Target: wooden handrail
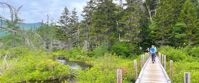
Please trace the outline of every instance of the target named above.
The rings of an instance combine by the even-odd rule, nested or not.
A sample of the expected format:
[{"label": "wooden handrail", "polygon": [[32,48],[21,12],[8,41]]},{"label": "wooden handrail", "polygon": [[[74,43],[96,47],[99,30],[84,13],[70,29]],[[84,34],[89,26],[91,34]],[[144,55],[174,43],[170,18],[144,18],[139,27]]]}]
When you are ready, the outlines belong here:
[{"label": "wooden handrail", "polygon": [[[146,63],[144,65],[142,68],[140,73],[135,83],[140,83],[141,80],[142,80],[143,72],[144,72],[144,70],[145,70],[146,66],[149,64],[150,61],[150,58],[147,59]],[[167,74],[163,66],[162,66],[162,64],[160,63],[159,58],[156,59],[159,64],[159,65],[161,68],[163,72],[164,75],[167,81],[167,83],[171,83],[171,81],[169,77]],[[158,56],[157,56],[158,57]]]}]

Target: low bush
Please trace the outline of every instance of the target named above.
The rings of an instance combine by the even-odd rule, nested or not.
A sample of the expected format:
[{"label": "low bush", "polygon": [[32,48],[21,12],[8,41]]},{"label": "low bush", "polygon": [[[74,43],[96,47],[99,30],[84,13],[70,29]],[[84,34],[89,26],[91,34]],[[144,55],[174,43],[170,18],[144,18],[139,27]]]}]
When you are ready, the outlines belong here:
[{"label": "low bush", "polygon": [[189,52],[191,56],[199,58],[199,47],[193,47]]},{"label": "low bush", "polygon": [[[53,60],[48,54],[48,53],[43,52],[39,51],[26,50],[26,52],[25,53],[23,49],[19,49],[15,51],[17,52],[13,51],[15,50],[11,50],[12,53],[12,51],[17,54],[16,55],[16,56],[21,55],[20,57],[14,58],[7,60],[7,64],[9,64],[2,70],[0,71],[3,71],[1,76],[0,77],[0,81],[6,83],[19,82],[26,81],[30,81],[45,80],[58,78],[63,77],[69,75],[70,75],[70,68],[67,66],[58,62]],[[23,53],[20,53],[21,52]]]},{"label": "low bush", "polygon": [[199,78],[199,70],[198,72],[199,68],[199,65],[198,67],[199,63],[199,62],[193,62],[179,61],[181,62],[176,62],[174,63],[173,78],[172,76],[173,83],[183,83],[184,81],[184,73],[186,72],[190,72],[191,76],[191,82],[194,83],[199,83],[198,76]]},{"label": "low bush", "polygon": [[176,61],[180,61],[186,59],[188,54],[185,52],[179,49],[177,49],[172,47],[166,46],[164,46],[160,48],[160,51],[161,53],[166,55],[167,56],[167,60],[172,59],[170,60]]},{"label": "low bush", "polygon": [[87,70],[79,71],[79,75],[78,73],[77,78],[80,81],[77,83],[116,83],[116,71],[119,67],[120,68],[123,70],[123,82],[126,83],[132,83],[134,79],[134,75],[133,73],[134,69],[132,65],[133,65],[133,61],[129,59],[123,59],[117,56],[109,54],[105,54],[105,56],[103,57],[98,58],[93,62],[94,66],[91,68]]},{"label": "low bush", "polygon": [[122,56],[126,56],[126,57],[130,55],[131,51],[130,53],[130,48],[128,44],[124,42],[119,42],[115,43],[112,47],[112,52],[116,53],[118,55]]},{"label": "low bush", "polygon": [[108,45],[104,44],[101,45],[97,47],[91,52],[91,56],[98,57],[104,56],[104,54],[108,52]]},{"label": "low bush", "polygon": [[52,54],[54,58],[59,57],[64,57],[66,59],[76,60],[83,61],[88,59],[88,55],[87,52],[79,48],[74,48],[70,50],[58,50],[54,52],[52,52]]}]

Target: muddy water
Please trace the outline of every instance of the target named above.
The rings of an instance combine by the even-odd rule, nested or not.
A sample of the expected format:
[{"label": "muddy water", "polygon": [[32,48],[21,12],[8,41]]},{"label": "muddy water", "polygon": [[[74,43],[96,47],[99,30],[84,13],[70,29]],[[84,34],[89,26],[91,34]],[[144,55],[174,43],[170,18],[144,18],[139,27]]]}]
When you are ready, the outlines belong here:
[{"label": "muddy water", "polygon": [[64,59],[57,59],[57,61],[69,66],[71,69],[83,70],[88,68],[92,67],[92,66],[83,62],[77,61],[71,61]]}]

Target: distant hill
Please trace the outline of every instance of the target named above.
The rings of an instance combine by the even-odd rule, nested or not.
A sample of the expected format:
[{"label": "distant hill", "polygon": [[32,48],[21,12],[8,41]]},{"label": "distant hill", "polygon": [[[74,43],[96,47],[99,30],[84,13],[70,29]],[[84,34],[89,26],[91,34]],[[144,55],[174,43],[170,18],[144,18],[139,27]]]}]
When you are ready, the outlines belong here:
[{"label": "distant hill", "polygon": [[[21,23],[17,24],[21,27],[19,28],[26,30],[35,29],[39,28],[42,24],[42,22],[39,22],[35,23]],[[6,21],[5,20],[1,20],[0,18],[0,26],[4,26],[6,23]],[[0,36],[2,36],[6,34],[6,32],[0,30]]]},{"label": "distant hill", "polygon": [[24,28],[22,29],[27,30],[38,28],[43,24],[40,22],[37,23],[21,23],[19,24],[20,28]]},{"label": "distant hill", "polygon": [[[39,28],[42,24],[42,22],[38,22],[36,23],[19,23],[20,28],[22,28],[26,30],[37,28]],[[0,26],[3,25],[7,24],[6,23],[6,21],[5,20],[1,20],[0,18]]]}]

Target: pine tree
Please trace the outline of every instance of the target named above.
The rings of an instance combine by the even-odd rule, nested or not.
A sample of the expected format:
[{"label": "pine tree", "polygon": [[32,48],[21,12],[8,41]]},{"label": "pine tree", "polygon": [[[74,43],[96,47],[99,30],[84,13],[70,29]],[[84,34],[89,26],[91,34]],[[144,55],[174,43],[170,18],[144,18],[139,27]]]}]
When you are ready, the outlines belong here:
[{"label": "pine tree", "polygon": [[151,32],[150,34],[153,40],[152,42],[157,45],[171,45],[173,43],[172,38],[172,29],[176,22],[180,12],[182,5],[184,2],[184,0],[160,0],[160,1],[157,7],[157,11],[155,16],[154,17],[153,23],[151,25],[150,30],[151,28]]},{"label": "pine tree", "polygon": [[110,46],[112,42],[113,42],[116,35],[115,36],[116,28],[116,20],[117,22],[116,13],[117,9],[116,5],[111,1],[113,0],[100,0],[98,1],[96,7],[97,5],[96,9],[93,14],[92,20],[93,24],[92,22],[93,29],[91,29],[91,32],[95,32],[92,34],[95,35],[94,40],[96,40],[96,43],[99,45],[105,42],[109,43]]},{"label": "pine tree", "polygon": [[75,47],[79,46],[79,41],[80,37],[79,39],[80,35],[80,31],[79,27],[78,18],[77,14],[76,9],[73,9],[72,13],[70,17],[71,17],[70,20],[69,27],[70,25],[69,29],[70,27],[70,37],[72,41],[74,47],[75,45]]},{"label": "pine tree", "polygon": [[60,18],[59,25],[60,23],[60,29],[58,31],[58,39],[62,41],[67,41],[65,42],[69,45],[68,46],[69,49],[76,46],[79,46],[79,26],[77,13],[75,9],[73,10],[71,14],[70,14],[69,10],[65,7],[61,17]]},{"label": "pine tree", "polygon": [[141,21],[141,14],[143,13],[140,6],[143,5],[139,2],[130,0],[127,0],[127,8],[121,13],[123,13],[122,16],[121,20],[119,20],[119,22],[121,26],[120,25],[119,30],[121,34],[121,40],[123,41],[127,41],[131,43],[131,44],[138,45],[140,41],[139,35],[141,30],[140,19]]},{"label": "pine tree", "polygon": [[197,12],[195,7],[191,1],[192,0],[186,0],[186,2],[184,3],[178,19],[179,19],[179,22],[184,24],[185,26],[186,27],[182,28],[184,31],[185,36],[184,34],[184,36],[186,40],[186,41],[183,42],[187,45],[192,45],[199,44],[198,39],[199,38],[198,35],[199,30],[198,23],[199,20],[197,18]]},{"label": "pine tree", "polygon": [[63,12],[62,15],[61,17],[60,15],[59,25],[60,23],[60,29],[56,32],[58,33],[57,36],[59,40],[63,41],[67,41],[69,37],[69,35],[68,35],[70,31],[69,30],[69,26],[70,20],[69,11],[67,7],[65,7]]},{"label": "pine tree", "polygon": [[83,20],[81,23],[81,27],[82,25],[81,29],[80,34],[81,32],[81,39],[82,41],[86,41],[89,42],[89,47],[91,47],[91,49],[94,48],[95,44],[95,40],[96,42],[95,38],[95,34],[94,30],[95,30],[93,26],[92,17],[93,19],[93,14],[96,8],[96,4],[97,4],[95,0],[91,0],[87,2],[87,4],[84,8],[83,13],[82,15],[84,19]]}]

